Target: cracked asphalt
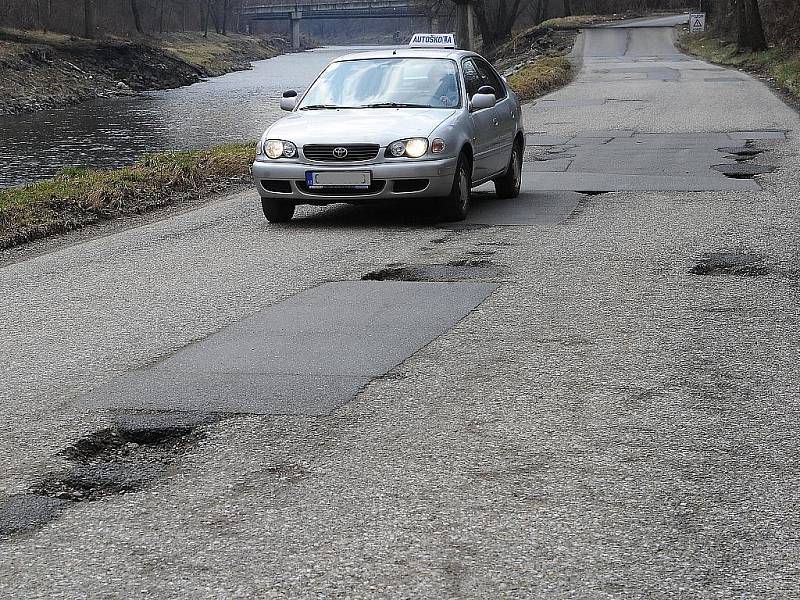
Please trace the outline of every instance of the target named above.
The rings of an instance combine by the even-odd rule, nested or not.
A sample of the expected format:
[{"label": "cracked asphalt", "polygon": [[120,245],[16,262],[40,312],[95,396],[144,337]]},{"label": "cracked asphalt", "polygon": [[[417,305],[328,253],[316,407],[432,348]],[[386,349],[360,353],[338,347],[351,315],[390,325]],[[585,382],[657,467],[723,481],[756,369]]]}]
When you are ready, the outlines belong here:
[{"label": "cracked asphalt", "polygon": [[[252,192],[238,193],[189,212],[0,267],[0,407],[0,502],[19,496],[68,463],[61,450],[117,422],[120,413],[86,407],[85,395],[323,282],[352,281],[389,265],[445,265],[478,257],[492,265],[474,280],[499,284],[486,300],[451,328],[327,415],[226,415],[200,423],[196,445],[168,462],[165,475],[139,491],[71,505],[45,525],[0,539],[0,598],[292,598],[791,599],[800,596],[800,489],[798,485],[800,314],[798,299],[800,118],[758,81],[724,70],[725,82],[705,80],[719,69],[676,53],[670,28],[590,29],[581,36],[582,71],[575,83],[524,110],[527,132],[572,139],[592,132],[623,131],[666,135],[782,131],[787,139],[752,141],[763,152],[752,161],[777,168],[755,179],[761,189],[709,191],[633,190],[587,196],[538,188],[537,172],[526,168],[524,218],[491,219],[492,199],[486,192],[477,196],[480,218],[470,227],[448,227],[409,217],[402,206],[306,208],[288,227],[266,224]],[[695,274],[711,255],[759,261],[756,274]],[[159,423],[183,417],[161,412]],[[614,176],[613,162],[599,175]]]}]

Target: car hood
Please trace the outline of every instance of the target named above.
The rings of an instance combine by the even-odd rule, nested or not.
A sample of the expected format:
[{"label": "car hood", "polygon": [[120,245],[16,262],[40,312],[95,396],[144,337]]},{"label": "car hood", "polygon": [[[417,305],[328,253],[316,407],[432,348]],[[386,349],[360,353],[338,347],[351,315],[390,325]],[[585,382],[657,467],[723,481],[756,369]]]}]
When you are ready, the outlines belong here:
[{"label": "car hood", "polygon": [[376,143],[385,146],[396,140],[411,137],[427,137],[443,122],[456,113],[454,109],[384,109],[329,109],[305,111],[296,111],[274,123],[267,131],[268,138],[288,140],[300,145],[315,143],[327,144]]}]

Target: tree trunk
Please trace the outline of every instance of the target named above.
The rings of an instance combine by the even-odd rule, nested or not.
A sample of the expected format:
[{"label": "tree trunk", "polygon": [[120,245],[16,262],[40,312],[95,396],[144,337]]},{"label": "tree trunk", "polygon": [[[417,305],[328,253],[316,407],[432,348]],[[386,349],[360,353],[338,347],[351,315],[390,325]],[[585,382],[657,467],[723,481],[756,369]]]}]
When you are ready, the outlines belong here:
[{"label": "tree trunk", "polygon": [[768,48],[764,32],[763,25],[758,4],[758,0],[736,0],[737,10],[738,31],[737,44],[740,51],[745,50],[762,51]]},{"label": "tree trunk", "polygon": [[96,34],[96,16],[94,0],[84,0],[84,37],[90,39],[94,39]]},{"label": "tree trunk", "polygon": [[230,0],[224,0],[222,12],[222,22],[221,29],[223,35],[227,35],[227,26],[228,20],[229,4]]},{"label": "tree trunk", "polygon": [[202,19],[203,37],[208,38],[209,16],[211,5],[211,0],[206,0],[204,9],[202,13]]},{"label": "tree trunk", "polygon": [[571,1],[572,0],[563,0],[564,14],[564,16],[572,16]]},{"label": "tree trunk", "polygon": [[141,17],[139,5],[137,0],[130,0],[130,5],[134,20],[134,24],[137,32],[141,34],[144,34],[143,28],[141,22]]},{"label": "tree trunk", "polygon": [[549,0],[539,0],[535,20],[536,26],[546,20],[547,20],[549,8]]},{"label": "tree trunk", "polygon": [[165,4],[165,0],[160,0],[159,26],[159,33],[164,34],[164,20]]},{"label": "tree trunk", "polygon": [[213,22],[216,33],[219,34],[221,33],[221,29],[219,21],[219,16],[217,12],[217,7],[213,0],[209,0],[209,13]]},{"label": "tree trunk", "polygon": [[44,33],[47,33],[49,29],[51,24],[52,12],[52,0],[46,0],[45,10],[45,14],[43,20],[42,26]]}]

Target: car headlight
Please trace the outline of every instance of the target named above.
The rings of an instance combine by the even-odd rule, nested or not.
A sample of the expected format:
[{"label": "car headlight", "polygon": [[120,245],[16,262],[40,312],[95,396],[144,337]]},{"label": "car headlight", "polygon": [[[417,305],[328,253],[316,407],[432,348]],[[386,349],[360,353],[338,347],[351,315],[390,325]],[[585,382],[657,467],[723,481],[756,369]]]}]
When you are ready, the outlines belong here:
[{"label": "car headlight", "polygon": [[277,159],[282,157],[291,158],[297,156],[297,149],[295,144],[289,141],[271,139],[263,141],[263,153],[271,159]]},{"label": "car headlight", "polygon": [[404,156],[412,158],[418,158],[424,155],[428,149],[428,140],[425,138],[408,138],[410,139],[399,140],[392,143],[387,147],[386,155],[389,157],[394,157],[396,158]]}]

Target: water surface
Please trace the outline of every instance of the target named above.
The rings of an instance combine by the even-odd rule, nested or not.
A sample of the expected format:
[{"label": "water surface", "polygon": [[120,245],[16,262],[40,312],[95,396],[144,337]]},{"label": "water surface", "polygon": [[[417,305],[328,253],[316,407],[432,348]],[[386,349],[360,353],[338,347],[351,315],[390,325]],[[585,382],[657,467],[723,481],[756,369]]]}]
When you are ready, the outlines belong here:
[{"label": "water surface", "polygon": [[19,115],[0,117],[0,187],[19,185],[52,176],[66,166],[111,168],[129,164],[139,157],[153,151],[202,148],[215,144],[255,139],[280,116],[279,97],[285,89],[305,89],[331,59],[346,53],[375,48],[327,47],[301,53],[284,55],[253,63],[253,69],[234,73],[182,88],[148,93],[131,97],[100,99],[69,107]]}]

